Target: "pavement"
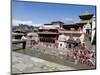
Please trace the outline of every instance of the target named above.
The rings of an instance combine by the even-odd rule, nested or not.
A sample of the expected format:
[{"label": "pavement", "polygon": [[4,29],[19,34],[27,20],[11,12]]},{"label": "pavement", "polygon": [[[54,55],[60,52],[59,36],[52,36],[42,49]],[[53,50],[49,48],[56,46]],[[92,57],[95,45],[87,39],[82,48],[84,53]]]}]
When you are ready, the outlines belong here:
[{"label": "pavement", "polygon": [[56,71],[70,70],[74,70],[76,69],[68,66],[61,65],[53,62],[48,61],[35,57],[31,56],[16,52],[12,51],[12,72],[13,74],[18,73],[29,73],[33,72],[31,73],[37,72],[41,72]]}]

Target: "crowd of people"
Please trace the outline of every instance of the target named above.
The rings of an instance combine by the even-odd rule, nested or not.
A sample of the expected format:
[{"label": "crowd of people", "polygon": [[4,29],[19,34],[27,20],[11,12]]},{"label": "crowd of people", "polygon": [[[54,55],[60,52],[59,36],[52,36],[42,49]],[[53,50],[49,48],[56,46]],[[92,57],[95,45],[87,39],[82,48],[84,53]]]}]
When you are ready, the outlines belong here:
[{"label": "crowd of people", "polygon": [[95,52],[88,50],[88,49],[85,45],[84,43],[79,46],[79,50],[78,50],[75,48],[69,48],[67,54],[67,59],[70,61],[74,62],[76,64],[80,63],[81,64],[86,64],[90,66],[96,65],[95,64],[96,55]]}]

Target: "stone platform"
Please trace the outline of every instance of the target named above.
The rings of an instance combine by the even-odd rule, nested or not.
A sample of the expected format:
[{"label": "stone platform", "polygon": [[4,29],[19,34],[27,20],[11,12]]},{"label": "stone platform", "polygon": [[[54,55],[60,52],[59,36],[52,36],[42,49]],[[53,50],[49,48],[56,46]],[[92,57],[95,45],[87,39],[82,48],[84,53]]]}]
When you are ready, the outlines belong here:
[{"label": "stone platform", "polygon": [[20,53],[14,52],[12,52],[12,72],[13,74],[18,73],[29,73],[34,72],[32,73],[37,72],[42,72],[55,71],[70,70],[74,70],[76,69],[68,66],[66,66],[62,65],[48,61],[35,57],[34,57]]}]

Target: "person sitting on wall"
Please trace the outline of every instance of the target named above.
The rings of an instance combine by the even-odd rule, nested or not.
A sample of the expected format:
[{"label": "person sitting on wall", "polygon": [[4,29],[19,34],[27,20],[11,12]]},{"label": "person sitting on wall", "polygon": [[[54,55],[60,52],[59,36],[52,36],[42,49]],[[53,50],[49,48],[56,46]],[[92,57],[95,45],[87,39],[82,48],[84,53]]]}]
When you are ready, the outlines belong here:
[{"label": "person sitting on wall", "polygon": [[27,41],[26,35],[23,35],[21,38],[21,40],[25,41],[23,43],[23,49],[27,48],[26,47],[26,39]]}]

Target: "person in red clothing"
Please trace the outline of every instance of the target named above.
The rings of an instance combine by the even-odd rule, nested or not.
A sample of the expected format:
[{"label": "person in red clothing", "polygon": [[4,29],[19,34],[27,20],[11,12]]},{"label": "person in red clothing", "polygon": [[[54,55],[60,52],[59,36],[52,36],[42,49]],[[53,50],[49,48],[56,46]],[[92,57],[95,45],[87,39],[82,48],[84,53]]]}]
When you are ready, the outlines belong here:
[{"label": "person in red clothing", "polygon": [[79,56],[79,63],[81,63],[82,65],[83,61],[83,56],[82,51],[80,51]]},{"label": "person in red clothing", "polygon": [[88,55],[88,50],[85,45],[84,42],[81,46],[80,57],[80,61],[79,59],[80,63],[85,64],[87,63]]}]

